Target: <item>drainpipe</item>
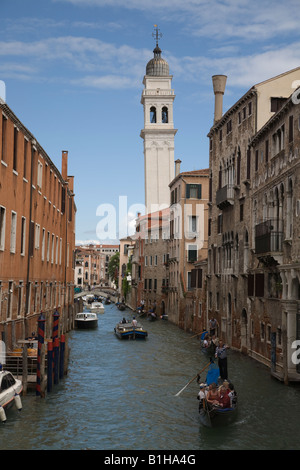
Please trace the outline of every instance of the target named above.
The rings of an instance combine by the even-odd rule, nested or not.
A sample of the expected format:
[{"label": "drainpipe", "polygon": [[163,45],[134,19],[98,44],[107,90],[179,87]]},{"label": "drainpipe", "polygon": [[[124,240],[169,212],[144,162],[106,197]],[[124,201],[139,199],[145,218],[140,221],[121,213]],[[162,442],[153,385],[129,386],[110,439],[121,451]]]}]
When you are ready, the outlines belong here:
[{"label": "drainpipe", "polygon": [[30,307],[30,263],[31,259],[30,250],[32,234],[31,231],[32,206],[33,192],[33,173],[34,153],[37,149],[36,148],[36,140],[33,139],[31,142],[31,159],[30,182],[30,195],[29,218],[29,223],[28,232],[29,234],[28,239],[27,262],[26,290],[26,296],[24,321],[25,337],[29,336],[28,335],[27,315]]}]

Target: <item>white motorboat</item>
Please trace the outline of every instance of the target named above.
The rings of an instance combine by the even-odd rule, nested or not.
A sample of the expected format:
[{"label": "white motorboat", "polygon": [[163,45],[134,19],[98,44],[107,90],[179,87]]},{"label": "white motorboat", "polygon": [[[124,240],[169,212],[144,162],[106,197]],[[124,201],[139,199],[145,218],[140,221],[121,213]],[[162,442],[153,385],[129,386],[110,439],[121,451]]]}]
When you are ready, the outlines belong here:
[{"label": "white motorboat", "polygon": [[104,313],[104,307],[102,303],[100,302],[93,302],[92,304],[87,307],[91,312],[102,313]]},{"label": "white motorboat", "polygon": [[92,312],[80,312],[82,313],[77,313],[75,317],[75,326],[79,329],[84,329],[97,328],[98,324],[98,318],[96,313]]},{"label": "white motorboat", "polygon": [[11,372],[2,369],[2,365],[0,363],[0,420],[5,423],[6,419],[6,410],[15,404],[18,410],[22,410],[22,405],[20,395],[23,389],[22,382],[14,377]]}]

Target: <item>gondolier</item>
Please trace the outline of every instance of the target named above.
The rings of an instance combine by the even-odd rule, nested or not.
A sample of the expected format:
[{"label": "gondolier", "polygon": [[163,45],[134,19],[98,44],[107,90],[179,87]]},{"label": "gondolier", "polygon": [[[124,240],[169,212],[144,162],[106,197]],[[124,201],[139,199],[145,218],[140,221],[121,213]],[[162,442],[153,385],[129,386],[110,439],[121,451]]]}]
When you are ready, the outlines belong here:
[{"label": "gondolier", "polygon": [[216,333],[216,329],[218,325],[218,322],[217,321],[214,317],[209,320],[210,336],[214,336]]},{"label": "gondolier", "polygon": [[227,365],[227,352],[228,346],[225,344],[220,339],[218,347],[216,348],[215,357],[218,358],[218,362],[220,373],[222,380],[224,380],[228,378]]}]

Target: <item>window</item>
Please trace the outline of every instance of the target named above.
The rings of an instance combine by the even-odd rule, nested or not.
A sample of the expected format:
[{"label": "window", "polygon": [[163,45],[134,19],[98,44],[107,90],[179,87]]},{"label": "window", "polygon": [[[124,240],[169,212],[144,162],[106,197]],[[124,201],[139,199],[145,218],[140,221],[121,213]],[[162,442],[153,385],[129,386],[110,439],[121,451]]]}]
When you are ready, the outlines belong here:
[{"label": "window", "polygon": [[188,262],[193,262],[197,261],[197,245],[188,245]]},{"label": "window", "polygon": [[202,195],[202,185],[200,184],[186,184],[186,198],[192,198],[201,199]]},{"label": "window", "polygon": [[21,255],[25,256],[25,251],[26,233],[26,218],[24,217],[22,217],[21,224]]},{"label": "window", "polygon": [[15,253],[16,247],[16,232],[17,218],[17,214],[13,211],[12,210],[11,217],[11,230],[10,247],[10,251],[11,253]]},{"label": "window", "polygon": [[42,261],[44,261],[45,249],[45,230],[43,227],[42,232],[42,250],[41,257]]},{"label": "window", "polygon": [[190,237],[192,237],[196,236],[197,232],[197,216],[189,216],[189,233]]},{"label": "window", "polygon": [[42,186],[42,177],[43,169],[43,165],[38,159],[38,163],[37,178],[37,185],[41,190]]},{"label": "window", "polygon": [[3,115],[2,116],[2,140],[1,144],[2,150],[1,157],[2,161],[6,161],[6,143],[7,121],[7,117]]},{"label": "window", "polygon": [[28,151],[28,147],[29,143],[27,139],[25,137],[24,139],[24,146],[23,163],[23,176],[26,180],[27,174],[27,167]]},{"label": "window", "polygon": [[248,112],[249,116],[252,115],[252,102],[249,102],[248,105]]},{"label": "window", "polygon": [[162,123],[168,123],[168,109],[167,107],[163,107],[162,110]]},{"label": "window", "polygon": [[50,253],[50,233],[48,230],[47,235],[47,262],[49,261]]},{"label": "window", "polygon": [[232,130],[232,120],[230,119],[227,123],[227,134],[229,134]]},{"label": "window", "polygon": [[18,142],[18,131],[17,127],[14,127],[14,141],[13,158],[13,170],[17,171],[17,160]]},{"label": "window", "polygon": [[293,142],[293,115],[292,115],[290,116],[289,117],[289,143]]},{"label": "window", "polygon": [[38,249],[39,249],[40,237],[40,226],[41,225],[37,224],[35,226],[35,248]]},{"label": "window", "polygon": [[7,308],[7,319],[11,318],[12,314],[12,309],[13,291],[13,281],[9,281],[8,288]]},{"label": "window", "polygon": [[150,109],[150,122],[152,123],[156,123],[156,108],[152,106]]},{"label": "window", "polygon": [[2,250],[3,251],[5,247],[5,228],[6,214],[6,210],[4,207],[0,206],[0,250]]}]

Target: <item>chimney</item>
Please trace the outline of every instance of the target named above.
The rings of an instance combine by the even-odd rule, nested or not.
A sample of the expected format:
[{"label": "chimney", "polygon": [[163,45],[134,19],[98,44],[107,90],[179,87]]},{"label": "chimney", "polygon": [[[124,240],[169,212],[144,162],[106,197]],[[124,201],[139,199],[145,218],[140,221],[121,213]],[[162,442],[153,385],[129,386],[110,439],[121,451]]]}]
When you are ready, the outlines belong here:
[{"label": "chimney", "polygon": [[68,177],[68,151],[62,151],[62,171],[61,173],[64,180],[66,181]]},{"label": "chimney", "polygon": [[178,158],[175,162],[175,177],[177,177],[178,176],[180,172],[180,168],[181,160],[179,159]]},{"label": "chimney", "polygon": [[214,123],[215,123],[220,119],[221,119],[223,112],[223,96],[224,94],[227,77],[228,76],[222,75],[214,75],[213,77],[212,75],[213,86],[215,97],[215,104],[214,119]]}]

